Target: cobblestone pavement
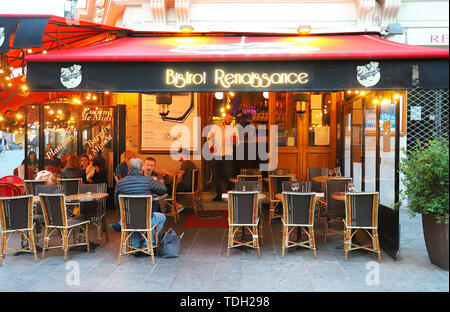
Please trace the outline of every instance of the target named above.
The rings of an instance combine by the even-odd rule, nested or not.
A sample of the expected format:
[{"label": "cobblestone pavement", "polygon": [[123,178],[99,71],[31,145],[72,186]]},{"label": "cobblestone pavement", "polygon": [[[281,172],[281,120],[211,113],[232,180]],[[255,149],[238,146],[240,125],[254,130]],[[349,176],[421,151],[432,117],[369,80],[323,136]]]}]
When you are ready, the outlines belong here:
[{"label": "cobblestone pavement", "polygon": [[[117,266],[119,243],[119,234],[109,229],[110,240],[105,246],[105,241],[91,254],[74,250],[69,252],[69,260],[65,264],[62,250],[52,250],[46,253],[46,257],[35,262],[32,255],[27,254],[16,256],[8,255],[0,269],[0,291],[56,291],[60,292],[81,291],[119,291],[150,292],[154,291],[173,292],[181,291],[192,292],[206,291],[239,292],[245,291],[304,292],[324,291],[329,292],[391,292],[395,291],[406,292],[449,292],[449,273],[431,264],[428,258],[423,236],[420,216],[410,219],[405,209],[401,209],[401,244],[400,255],[397,262],[382,252],[382,263],[378,264],[376,254],[357,251],[350,252],[348,261],[344,261],[344,251],[334,248],[343,243],[342,236],[332,234],[325,245],[322,239],[320,225],[317,231],[317,259],[313,258],[312,252],[308,250],[300,250],[287,253],[285,258],[281,258],[281,225],[279,220],[273,221],[271,227],[265,219],[264,244],[261,250],[262,258],[258,259],[256,251],[249,253],[234,249],[230,253],[230,258],[226,258],[227,229],[223,228],[182,228],[181,224],[192,211],[186,208],[176,226],[171,217],[166,223],[165,229],[172,227],[179,233],[184,232],[184,236],[181,242],[181,254],[179,258],[167,259],[156,257],[156,264],[153,266],[149,257],[141,258],[130,256],[123,257],[122,266]],[[119,219],[115,210],[109,210],[108,215],[108,223]],[[10,242],[11,246],[18,244],[18,238],[12,238]],[[94,231],[91,231],[91,240],[95,241]],[[267,217],[267,206],[264,213]]]}]

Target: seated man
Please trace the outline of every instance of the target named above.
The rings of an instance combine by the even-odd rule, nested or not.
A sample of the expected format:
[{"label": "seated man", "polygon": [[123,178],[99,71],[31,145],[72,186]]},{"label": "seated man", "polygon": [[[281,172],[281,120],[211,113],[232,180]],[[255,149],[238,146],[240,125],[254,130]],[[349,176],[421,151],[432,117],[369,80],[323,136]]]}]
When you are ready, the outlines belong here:
[{"label": "seated man", "polygon": [[[179,171],[177,172],[178,176],[178,181],[177,192],[190,192],[192,189],[192,178],[193,170],[196,169],[196,165],[189,159],[189,152],[185,149],[180,149],[179,154],[179,160],[181,164]],[[161,169],[162,173],[169,176],[174,176],[175,174],[165,169]],[[172,189],[171,184],[167,186],[168,194],[172,196]],[[179,212],[181,212],[184,208],[180,205]]]},{"label": "seated man", "polygon": [[136,158],[136,154],[132,151],[129,151],[129,150],[125,152],[124,157],[124,161],[122,162],[116,167],[115,172],[119,180],[123,178],[129,174],[129,160],[133,158]]},{"label": "seated man", "polygon": [[[118,209],[119,207],[118,195],[122,194],[133,195],[149,195],[154,194],[159,195],[163,195],[168,191],[165,185],[159,182],[153,180],[145,176],[141,175],[142,169],[142,160],[138,158],[131,158],[129,161],[129,171],[128,175],[117,183],[115,191],[115,204]],[[157,224],[157,229],[158,235],[161,230],[166,219],[165,215],[159,212],[158,200],[155,198],[153,201],[153,212],[151,220],[151,224]],[[132,245],[136,247],[146,247],[146,242],[141,246],[141,233],[133,233],[132,238]],[[120,231],[121,222],[110,224],[111,228],[116,231]],[[154,238],[152,234],[152,240],[154,243]],[[134,254],[137,256],[141,256],[141,254]]]},{"label": "seated man", "polygon": [[156,168],[155,170],[156,164],[156,159],[155,159],[152,157],[148,157],[144,159],[143,174],[145,176],[152,178],[154,181],[159,180],[163,180],[163,176],[160,173],[156,172]]}]

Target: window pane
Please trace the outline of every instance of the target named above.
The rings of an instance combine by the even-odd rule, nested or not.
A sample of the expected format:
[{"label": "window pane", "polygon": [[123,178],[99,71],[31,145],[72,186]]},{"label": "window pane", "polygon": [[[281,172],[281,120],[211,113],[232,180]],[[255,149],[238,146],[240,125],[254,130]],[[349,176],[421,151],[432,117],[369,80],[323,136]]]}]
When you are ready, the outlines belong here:
[{"label": "window pane", "polygon": [[278,92],[276,93],[275,112],[276,124],[278,127],[278,139],[279,147],[293,147],[297,146],[297,123],[296,118],[295,105],[292,99],[292,93]]},{"label": "window pane", "polygon": [[319,94],[311,94],[310,104],[309,125],[309,146],[330,146],[330,117],[331,97],[331,93],[321,93]]}]

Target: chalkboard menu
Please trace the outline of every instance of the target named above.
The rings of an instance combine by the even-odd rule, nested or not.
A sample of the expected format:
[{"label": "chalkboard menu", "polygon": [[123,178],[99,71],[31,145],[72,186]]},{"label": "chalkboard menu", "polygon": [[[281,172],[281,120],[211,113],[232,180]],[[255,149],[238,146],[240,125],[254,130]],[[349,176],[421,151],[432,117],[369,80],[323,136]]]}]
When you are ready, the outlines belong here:
[{"label": "chalkboard menu", "polygon": [[156,94],[141,94],[140,123],[140,153],[168,153],[172,150],[177,150],[181,147],[191,150],[198,147],[199,142],[194,137],[194,123],[197,119],[199,132],[200,130],[200,118],[197,118],[197,103],[196,96],[191,95],[191,93],[185,93],[181,94],[172,94],[172,103],[169,107],[169,113],[164,121],[159,114],[160,107],[156,102]]}]

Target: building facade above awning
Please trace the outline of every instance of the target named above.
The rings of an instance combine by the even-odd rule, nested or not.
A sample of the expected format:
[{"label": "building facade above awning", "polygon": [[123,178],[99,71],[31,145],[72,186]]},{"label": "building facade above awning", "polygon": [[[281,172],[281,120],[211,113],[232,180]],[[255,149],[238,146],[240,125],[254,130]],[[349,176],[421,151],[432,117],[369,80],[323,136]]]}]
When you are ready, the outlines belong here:
[{"label": "building facade above awning", "polygon": [[43,55],[27,56],[29,88],[36,91],[92,91],[151,92],[214,91],[226,90],[243,91],[335,91],[349,89],[405,89],[412,86],[413,65],[419,65],[427,82],[437,88],[448,85],[448,50],[406,45],[386,40],[374,35],[286,36],[185,36],[126,37],[109,42]]}]

